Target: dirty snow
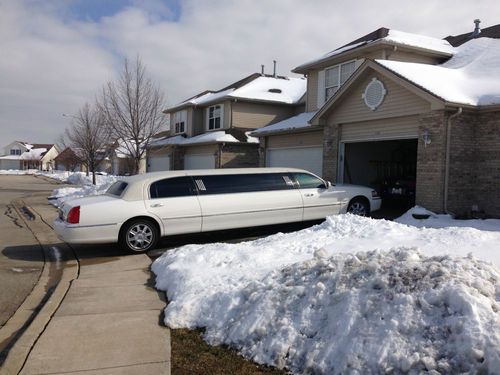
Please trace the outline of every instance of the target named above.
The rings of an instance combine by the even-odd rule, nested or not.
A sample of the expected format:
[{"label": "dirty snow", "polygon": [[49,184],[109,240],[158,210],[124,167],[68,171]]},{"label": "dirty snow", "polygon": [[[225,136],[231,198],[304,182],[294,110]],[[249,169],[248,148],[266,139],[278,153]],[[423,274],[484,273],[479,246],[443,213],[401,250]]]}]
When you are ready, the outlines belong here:
[{"label": "dirty snow", "polygon": [[153,263],[152,270],[157,276],[156,287],[166,291],[170,302],[165,311],[165,323],[174,328],[205,327],[205,340],[214,345],[227,343],[245,356],[258,362],[289,369],[295,373],[311,373],[326,374],[437,371],[441,373],[496,373],[500,366],[500,220],[461,222],[437,215],[431,216],[429,229],[409,213],[400,219],[418,226],[348,215],[330,216],[324,223],[298,232],[274,235],[253,241],[236,244],[189,245],[167,252]]}]

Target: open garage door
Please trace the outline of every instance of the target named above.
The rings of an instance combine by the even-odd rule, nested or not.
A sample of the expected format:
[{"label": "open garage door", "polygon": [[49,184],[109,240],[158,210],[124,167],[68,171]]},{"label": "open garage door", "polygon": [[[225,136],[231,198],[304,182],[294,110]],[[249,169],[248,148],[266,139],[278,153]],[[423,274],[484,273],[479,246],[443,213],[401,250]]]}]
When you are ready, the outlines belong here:
[{"label": "open garage door", "polygon": [[266,157],[266,166],[271,167],[285,167],[305,169],[320,176],[322,175],[323,157],[323,151],[322,147],[303,147],[299,148],[268,149]]},{"label": "open garage door", "polygon": [[186,154],[184,157],[184,170],[203,169],[211,169],[215,168],[215,156],[212,154]]},{"label": "open garage door", "polygon": [[343,174],[342,179],[344,183],[369,186],[377,190],[383,198],[384,206],[404,211],[415,204],[416,169],[417,161],[417,139],[400,140],[342,143],[341,150],[343,157],[342,170]]},{"label": "open garage door", "polygon": [[148,166],[147,171],[149,172],[164,171],[170,170],[170,156],[168,155],[151,155],[148,160]]}]

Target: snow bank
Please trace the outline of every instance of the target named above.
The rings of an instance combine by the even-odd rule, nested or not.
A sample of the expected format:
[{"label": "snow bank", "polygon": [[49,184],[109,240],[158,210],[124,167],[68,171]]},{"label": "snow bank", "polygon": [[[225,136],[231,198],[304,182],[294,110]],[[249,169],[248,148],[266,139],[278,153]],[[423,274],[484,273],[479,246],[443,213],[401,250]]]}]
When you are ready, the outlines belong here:
[{"label": "snow bank", "polygon": [[376,373],[390,369],[394,372],[433,370],[448,373],[485,371],[493,372],[500,367],[500,276],[497,268],[500,264],[500,232],[486,231],[464,227],[420,228],[392,222],[348,215],[338,215],[327,219],[326,223],[293,233],[275,235],[253,241],[236,244],[189,245],[168,252],[153,263],[152,270],[157,275],[156,288],[166,291],[170,302],[165,311],[165,323],[174,328],[206,327],[205,339],[212,344],[229,344],[254,361],[287,368],[299,373]]},{"label": "snow bank", "polygon": [[69,199],[77,198],[86,196],[104,194],[111,184],[116,181],[117,177],[112,175],[96,175],[96,185],[92,185],[92,175],[86,176],[86,174],[82,172],[77,172],[66,177],[65,182],[74,185],[79,185],[79,187],[66,187],[53,190],[52,194],[49,198],[49,200],[54,206],[58,207],[65,201]]}]

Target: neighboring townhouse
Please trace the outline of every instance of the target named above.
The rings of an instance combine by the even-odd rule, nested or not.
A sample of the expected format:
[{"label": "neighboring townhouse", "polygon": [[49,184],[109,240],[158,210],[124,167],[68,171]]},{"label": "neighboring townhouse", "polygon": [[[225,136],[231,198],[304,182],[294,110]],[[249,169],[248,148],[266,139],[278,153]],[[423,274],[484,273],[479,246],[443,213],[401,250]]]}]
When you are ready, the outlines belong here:
[{"label": "neighboring townhouse", "polygon": [[482,212],[486,215],[500,217],[500,91],[500,24],[480,31],[477,21],[474,31],[442,40],[382,28],[333,51],[322,57],[299,66],[293,71],[307,76],[306,112],[288,120],[254,131],[252,135],[259,137],[261,142],[261,165],[307,167],[333,182],[368,185],[378,189],[383,195],[386,202],[401,207],[407,207],[416,203],[434,211],[467,214]]},{"label": "neighboring townhouse", "polygon": [[54,169],[55,164],[54,161],[55,157],[59,154],[59,150],[57,146],[53,144],[32,144],[27,142],[15,141],[4,147],[4,155],[0,157],[0,169],[18,169],[23,170],[32,169],[49,170]]},{"label": "neighboring townhouse", "polygon": [[236,167],[257,167],[259,162],[259,148],[258,139],[249,136],[249,132],[290,117],[304,111],[304,96],[306,88],[306,79],[294,78],[256,73],[217,91],[205,91],[179,104],[164,111],[170,118],[170,134],[153,142],[148,150],[148,171],[179,169],[229,168]]},{"label": "neighboring townhouse", "polygon": [[83,162],[70,147],[66,147],[54,160],[55,169],[61,171],[69,171],[73,172],[80,171],[85,171],[86,169]]},{"label": "neighboring townhouse", "polygon": [[[99,171],[104,171],[109,172],[115,175],[129,175],[133,174],[134,164],[133,158],[131,157],[135,142],[131,140],[127,141],[119,139],[110,146],[110,150],[106,153],[110,156],[105,158],[102,163],[100,163],[97,169]],[[141,160],[138,173],[146,173],[146,155]]]}]

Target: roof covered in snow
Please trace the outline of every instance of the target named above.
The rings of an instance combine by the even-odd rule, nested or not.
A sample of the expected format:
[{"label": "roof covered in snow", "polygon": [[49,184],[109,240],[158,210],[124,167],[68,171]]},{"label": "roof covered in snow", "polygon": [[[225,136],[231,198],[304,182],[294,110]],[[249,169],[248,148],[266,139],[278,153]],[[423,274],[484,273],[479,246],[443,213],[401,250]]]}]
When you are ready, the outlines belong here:
[{"label": "roof covered in snow", "polygon": [[180,103],[167,110],[170,112],[188,106],[202,106],[222,101],[228,99],[234,99],[269,102],[284,104],[298,104],[303,97],[306,91],[306,80],[303,78],[299,78],[254,74],[239,82],[217,91],[206,91],[198,95]]},{"label": "roof covered in snow", "polygon": [[225,142],[236,143],[241,142],[233,136],[228,134],[224,131],[215,131],[201,134],[197,136],[187,138],[181,135],[170,137],[163,138],[155,141],[151,142],[150,146],[154,147],[172,145],[192,145],[196,144],[217,143]]},{"label": "roof covered in snow", "polygon": [[263,136],[272,133],[291,130],[296,129],[306,128],[311,126],[309,122],[313,116],[318,112],[314,111],[312,112],[305,112],[274,124],[263,127],[256,130],[252,132],[252,135],[259,136]]},{"label": "roof covered in snow", "polygon": [[455,48],[455,53],[451,59],[440,65],[433,65],[383,60],[375,60],[381,65],[409,81],[432,93],[447,102],[475,106],[500,104],[500,40],[487,38],[473,39],[459,47]]},{"label": "roof covered in snow", "polygon": [[345,52],[350,51],[363,46],[367,46],[376,42],[388,44],[415,48],[426,52],[441,54],[445,56],[450,56],[454,53],[454,49],[448,41],[441,39],[384,28],[379,29],[356,40],[346,45],[329,52],[324,55],[310,61],[299,66],[292,71],[297,72],[301,72],[305,69],[339,55]]}]

